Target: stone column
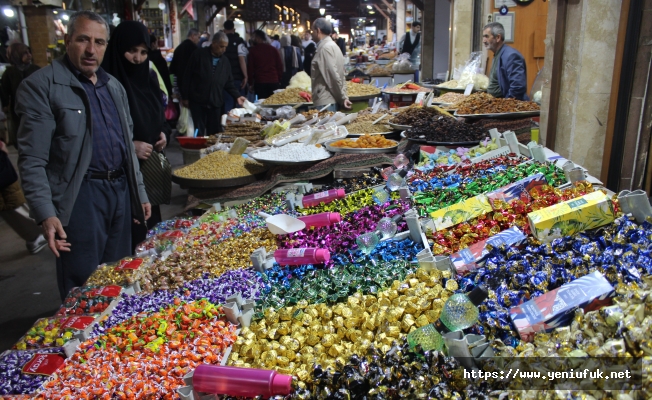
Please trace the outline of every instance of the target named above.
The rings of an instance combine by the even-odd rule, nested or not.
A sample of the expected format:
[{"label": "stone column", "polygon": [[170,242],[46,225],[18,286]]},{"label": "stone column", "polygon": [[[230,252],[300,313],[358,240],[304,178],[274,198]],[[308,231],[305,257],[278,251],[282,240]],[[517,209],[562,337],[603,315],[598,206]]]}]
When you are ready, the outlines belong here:
[{"label": "stone column", "polygon": [[397,35],[396,39],[397,45],[406,31],[405,14],[406,0],[403,0],[395,3],[397,18],[396,29],[396,35]]},{"label": "stone column", "polygon": [[[600,176],[601,172],[609,106],[621,6],[621,2],[610,0],[580,0],[568,2],[566,32],[565,38],[554,38],[557,2],[567,0],[551,0],[549,6],[545,66],[548,76],[562,73],[555,150],[563,156],[588,169],[593,176]],[[557,105],[554,99],[550,99],[549,83],[543,90],[542,107],[542,124],[540,132],[546,132],[548,111]],[[564,40],[563,67],[562,71],[551,71],[552,67],[554,40]]]},{"label": "stone column", "polygon": [[451,77],[454,70],[457,66],[467,61],[472,50],[473,26],[473,0],[454,0],[453,4],[454,10],[453,9],[452,38],[452,42],[453,50],[451,56]]},{"label": "stone column", "polygon": [[47,53],[49,44],[56,44],[56,40],[54,20],[54,15],[51,8],[43,6],[40,7],[28,6],[23,7],[27,29],[29,44],[32,50],[33,58],[33,63],[42,67],[48,65]]},{"label": "stone column", "polygon": [[425,1],[422,19],[422,51],[421,74],[421,80],[433,78],[434,46],[435,36],[435,0],[430,1]]}]

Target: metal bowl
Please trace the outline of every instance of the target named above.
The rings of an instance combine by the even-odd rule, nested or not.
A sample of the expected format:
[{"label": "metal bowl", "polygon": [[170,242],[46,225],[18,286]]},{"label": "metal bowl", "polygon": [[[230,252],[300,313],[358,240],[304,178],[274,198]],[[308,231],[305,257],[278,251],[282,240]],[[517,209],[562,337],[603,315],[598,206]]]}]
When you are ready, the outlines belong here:
[{"label": "metal bowl", "polygon": [[361,154],[389,153],[395,152],[399,145],[398,141],[395,146],[386,148],[367,148],[363,149],[334,147],[330,145],[341,138],[336,140],[328,141],[324,145],[327,150],[336,153]]}]

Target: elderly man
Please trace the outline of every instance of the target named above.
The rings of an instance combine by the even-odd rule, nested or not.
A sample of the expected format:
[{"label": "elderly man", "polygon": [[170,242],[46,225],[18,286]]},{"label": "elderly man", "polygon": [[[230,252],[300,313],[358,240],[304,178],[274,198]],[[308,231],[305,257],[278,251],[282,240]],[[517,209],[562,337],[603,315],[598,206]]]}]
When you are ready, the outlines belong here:
[{"label": "elderly man", "polygon": [[493,52],[494,56],[489,76],[490,80],[487,92],[495,97],[514,98],[518,100],[528,100],[527,91],[527,74],[525,61],[522,55],[515,49],[504,44],[505,32],[503,25],[496,22],[485,25],[483,32],[483,45]]},{"label": "elderly man", "polygon": [[346,91],[346,84],[344,68],[344,59],[340,49],[330,36],[332,32],[332,26],[330,22],[324,18],[317,18],[312,26],[313,32],[313,39],[318,43],[315,55],[311,64],[312,98],[314,106],[322,106],[331,104],[335,109],[339,104],[348,109],[351,108],[351,103],[348,98]]},{"label": "elderly man", "polygon": [[151,212],[133,144],[131,119],[125,90],[119,82],[100,68],[108,42],[109,26],[101,16],[89,11],[80,11],[70,16],[65,43],[68,54],[28,77],[18,89],[16,111],[21,119],[18,134],[19,166],[24,190],[32,217],[41,225],[50,248],[57,257],[57,274],[59,289],[62,300],[73,287],[82,285],[99,264],[118,260],[131,254],[131,219],[144,224]]},{"label": "elderly man", "polygon": [[227,91],[241,106],[244,102],[246,97],[241,96],[232,76],[232,69],[228,59],[224,54],[229,43],[226,33],[220,32],[214,35],[210,47],[199,49],[194,52],[188,64],[181,88],[182,104],[190,109],[195,127],[201,136],[222,132],[221,119],[221,108],[224,103],[223,92]]}]

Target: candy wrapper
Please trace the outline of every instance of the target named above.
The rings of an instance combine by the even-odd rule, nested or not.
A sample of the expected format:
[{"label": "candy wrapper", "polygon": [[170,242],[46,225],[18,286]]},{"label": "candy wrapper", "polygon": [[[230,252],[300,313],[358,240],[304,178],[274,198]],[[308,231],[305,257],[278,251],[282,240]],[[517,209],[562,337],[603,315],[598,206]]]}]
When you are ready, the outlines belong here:
[{"label": "candy wrapper", "polygon": [[548,184],[544,175],[540,173],[528,177],[494,191],[487,193],[486,196],[494,209],[502,202],[508,203],[518,199],[525,202],[531,202],[533,199],[533,194],[537,192],[543,186]]},{"label": "candy wrapper", "polygon": [[83,286],[87,287],[106,286],[110,285],[125,286],[133,285],[137,282],[139,277],[148,267],[152,261],[152,257],[128,257],[118,261],[100,265],[91,275]]},{"label": "candy wrapper", "polygon": [[113,301],[119,298],[123,290],[123,286],[111,285],[109,286],[74,288],[70,291],[56,315],[57,316],[63,316],[102,313],[110,304]]},{"label": "candy wrapper", "polygon": [[572,235],[588,229],[596,228],[613,222],[615,215],[612,203],[608,195],[599,191],[582,196],[579,198],[554,205],[550,207],[529,213],[528,217],[533,235],[540,240],[548,242],[554,239]]},{"label": "candy wrapper", "polygon": [[85,333],[96,320],[96,316],[73,316],[69,317],[62,317],[44,318],[37,320],[33,327],[15,344],[13,348],[18,350],[35,349],[64,346],[67,342]]},{"label": "candy wrapper", "polygon": [[521,230],[516,227],[512,227],[486,239],[476,243],[450,256],[451,261],[456,274],[465,275],[477,269],[478,263],[484,259],[489,253],[487,246],[508,246],[517,245],[525,241],[526,237]]},{"label": "candy wrapper", "polygon": [[581,308],[586,312],[599,309],[611,304],[611,298],[616,295],[614,289],[601,273],[595,272],[563,285],[559,288],[546,293],[534,299],[509,309],[510,317],[518,331],[522,340],[531,341],[537,332],[547,332],[562,326],[569,325],[576,309]]},{"label": "candy wrapper", "polygon": [[0,354],[0,395],[16,395],[33,394],[40,388],[42,384],[50,379],[51,375],[59,369],[64,363],[66,359],[64,351],[60,348],[50,348],[50,349],[9,351]]}]

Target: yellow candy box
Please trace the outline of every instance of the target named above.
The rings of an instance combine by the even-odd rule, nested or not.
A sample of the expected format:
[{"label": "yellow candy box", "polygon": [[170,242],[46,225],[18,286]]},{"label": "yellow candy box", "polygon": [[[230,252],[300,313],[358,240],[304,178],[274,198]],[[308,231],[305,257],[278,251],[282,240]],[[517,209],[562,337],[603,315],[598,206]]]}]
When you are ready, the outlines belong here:
[{"label": "yellow candy box", "polygon": [[585,230],[599,227],[613,222],[615,215],[610,197],[601,191],[597,191],[578,198],[566,201],[552,206],[529,213],[528,217],[532,233],[536,238],[544,242],[549,242],[557,238],[575,234]]},{"label": "yellow candy box", "polygon": [[485,214],[492,211],[492,208],[486,195],[482,194],[465,200],[433,212],[430,214],[432,218],[437,231],[442,230]]}]

